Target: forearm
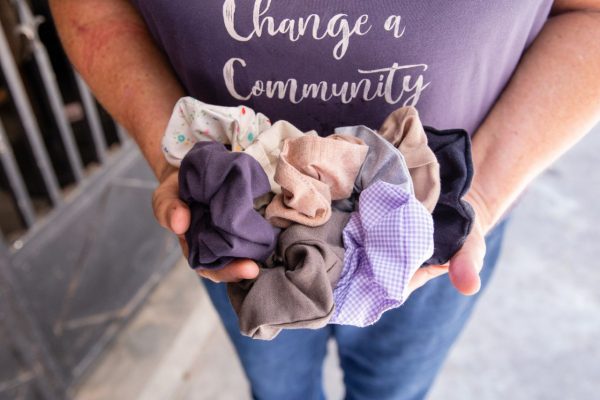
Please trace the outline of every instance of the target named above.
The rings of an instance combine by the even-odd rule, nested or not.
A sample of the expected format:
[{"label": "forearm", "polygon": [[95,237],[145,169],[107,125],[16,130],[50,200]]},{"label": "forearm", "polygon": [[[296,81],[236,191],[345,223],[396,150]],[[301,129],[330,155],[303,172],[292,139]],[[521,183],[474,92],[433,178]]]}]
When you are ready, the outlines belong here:
[{"label": "forearm", "polygon": [[158,178],[168,167],[161,150],[161,139],[174,105],[184,92],[164,56],[156,46],[137,10],[126,0],[51,0],[50,5],[63,45],[72,63],[86,81],[100,102],[111,115],[127,129],[137,143]]},{"label": "forearm", "polygon": [[549,20],[538,37],[523,57],[511,80],[473,139],[473,152],[475,175],[470,196],[478,205],[479,215],[484,231],[490,228],[506,211],[527,185],[557,158],[589,131],[600,118],[600,17],[600,13],[589,11],[576,11],[557,15]]}]

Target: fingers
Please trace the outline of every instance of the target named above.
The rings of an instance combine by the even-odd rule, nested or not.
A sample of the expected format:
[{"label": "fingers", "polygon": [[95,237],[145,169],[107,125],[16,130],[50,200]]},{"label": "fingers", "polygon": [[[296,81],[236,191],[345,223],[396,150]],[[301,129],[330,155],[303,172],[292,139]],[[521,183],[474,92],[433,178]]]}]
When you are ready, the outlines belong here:
[{"label": "fingers", "polygon": [[[184,236],[190,225],[191,217],[189,209],[185,203],[179,199],[178,174],[178,170],[173,168],[168,170],[160,179],[161,183],[154,192],[152,202],[155,217],[162,226],[170,230],[177,235],[183,253],[187,259],[190,251]],[[216,282],[236,282],[245,279],[252,279],[259,275],[259,266],[254,261],[247,259],[239,259],[232,262],[223,268],[218,270],[197,270],[198,275]]]},{"label": "fingers", "polygon": [[468,295],[472,295],[476,293],[480,290],[481,283],[479,273],[482,267],[486,249],[484,237],[478,223],[474,223],[474,228],[467,238],[462,248],[454,255],[450,261],[449,270],[449,276],[452,283],[461,294]]},{"label": "fingers", "polygon": [[167,208],[167,218],[169,229],[178,235],[182,235],[188,230],[191,218],[190,214],[189,209],[185,203],[178,199],[174,199],[176,200],[171,201],[169,206]]},{"label": "fingers", "polygon": [[211,280],[214,282],[237,282],[244,279],[253,279],[257,277],[259,273],[259,267],[255,262],[249,259],[237,259],[232,262],[223,268],[218,270],[198,270],[197,272],[200,276]]},{"label": "fingers", "polygon": [[155,216],[159,223],[164,227],[170,230],[176,234],[181,235],[185,233],[189,227],[190,221],[190,214],[189,209],[185,203],[178,198],[178,177],[176,171],[165,178],[155,191],[153,195],[152,203]]},{"label": "fingers", "polygon": [[436,266],[431,266],[423,267],[419,268],[412,278],[408,286],[408,296],[417,289],[422,286],[430,280],[440,276],[448,272],[448,266],[434,265]]}]

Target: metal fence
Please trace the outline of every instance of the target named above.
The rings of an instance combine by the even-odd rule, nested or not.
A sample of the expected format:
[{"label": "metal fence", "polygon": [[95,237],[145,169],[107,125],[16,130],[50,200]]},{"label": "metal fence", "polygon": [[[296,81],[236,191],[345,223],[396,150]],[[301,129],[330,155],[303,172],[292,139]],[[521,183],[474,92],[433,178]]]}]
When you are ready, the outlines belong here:
[{"label": "metal fence", "polygon": [[175,239],[157,226],[152,217],[151,193],[156,185],[152,174],[137,150],[122,128],[115,124],[95,100],[84,82],[72,69],[61,50],[45,1],[0,0],[0,230],[0,399],[64,399],[122,325],[180,254]]}]

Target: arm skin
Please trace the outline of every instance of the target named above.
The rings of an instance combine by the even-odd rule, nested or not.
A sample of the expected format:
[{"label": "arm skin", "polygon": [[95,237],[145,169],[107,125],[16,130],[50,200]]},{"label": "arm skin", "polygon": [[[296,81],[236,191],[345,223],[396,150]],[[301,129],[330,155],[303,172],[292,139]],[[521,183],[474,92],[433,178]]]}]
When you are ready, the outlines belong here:
[{"label": "arm skin", "polygon": [[[178,197],[177,170],[166,162],[161,149],[161,140],[176,101],[185,94],[164,55],[157,47],[147,29],[144,21],[128,0],[50,0],[49,4],[64,48],[73,64],[105,109],[120,123],[124,126],[136,142],[160,183],[153,196],[153,209],[158,222],[178,236],[183,252],[187,255],[187,248],[183,235],[190,225],[190,215],[188,208]],[[254,278],[258,273],[258,266],[250,260],[239,260],[219,271],[201,271],[200,275],[218,281],[230,281]]]},{"label": "arm skin", "polygon": [[[475,175],[467,200],[473,205],[477,216],[474,230],[463,247],[450,262],[449,271],[451,281],[462,294],[474,294],[479,290],[480,282],[478,274],[482,267],[485,248],[483,237],[507,210],[532,180],[587,133],[600,119],[600,3],[596,0],[559,0],[554,3],[551,16],[534,42],[523,56],[509,83],[472,139]],[[432,278],[447,272],[445,267],[432,267],[428,269],[423,268],[411,283],[414,290]]]},{"label": "arm skin", "polygon": [[[411,282],[411,289],[415,290],[429,280],[447,272],[458,291],[464,294],[477,293],[480,285],[478,274],[482,266],[485,249],[484,235],[497,221],[530,182],[557,158],[588,132],[600,118],[600,7],[597,0],[556,0],[553,9],[553,14],[522,59],[511,80],[473,139],[474,164],[476,173],[467,199],[473,205],[476,215],[475,227],[462,248],[452,259],[448,266],[434,266],[420,269]],[[189,211],[177,197],[177,175],[175,170],[167,165],[161,153],[160,141],[175,102],[183,93],[162,53],[156,48],[141,18],[127,0],[51,0],[50,4],[64,46],[71,60],[106,109],[131,133],[161,183],[154,194],[153,205],[158,222],[181,237],[189,225]],[[215,281],[232,281],[255,276],[258,271],[255,263],[241,259],[220,271],[202,274]]]}]

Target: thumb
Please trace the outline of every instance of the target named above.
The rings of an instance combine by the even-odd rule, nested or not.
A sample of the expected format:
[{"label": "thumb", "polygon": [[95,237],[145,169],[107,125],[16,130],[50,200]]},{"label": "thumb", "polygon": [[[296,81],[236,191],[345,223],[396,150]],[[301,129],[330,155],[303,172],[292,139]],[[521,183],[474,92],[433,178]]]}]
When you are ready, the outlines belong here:
[{"label": "thumb", "polygon": [[188,230],[190,223],[191,218],[189,209],[185,203],[178,199],[175,199],[171,201],[167,211],[167,216],[168,228],[172,231],[177,235],[182,235]]},{"label": "thumb", "polygon": [[468,295],[472,295],[476,293],[480,290],[481,284],[479,273],[482,267],[485,254],[485,241],[479,224],[475,222],[472,232],[468,236],[462,247],[451,259],[449,265],[449,277],[452,283],[461,294]]},{"label": "thumb", "polygon": [[177,235],[182,235],[188,230],[191,218],[189,209],[185,203],[178,198],[178,182],[176,173],[173,173],[162,181],[153,194],[152,203],[155,216],[159,223],[164,227],[170,230]]},{"label": "thumb", "polygon": [[211,280],[215,282],[237,282],[244,279],[253,279],[257,277],[259,273],[259,267],[253,260],[247,259],[236,259],[221,269],[217,270],[198,270],[198,274],[203,277]]}]

